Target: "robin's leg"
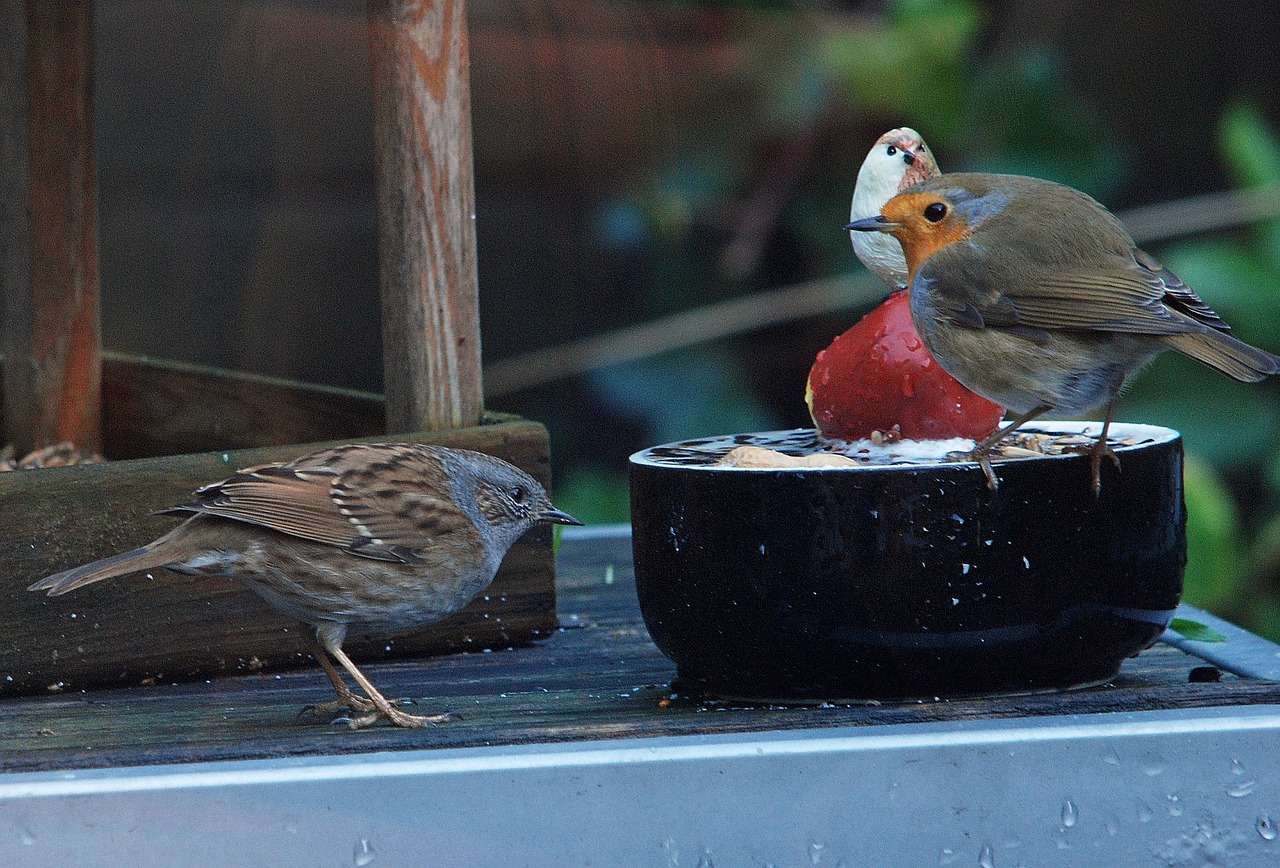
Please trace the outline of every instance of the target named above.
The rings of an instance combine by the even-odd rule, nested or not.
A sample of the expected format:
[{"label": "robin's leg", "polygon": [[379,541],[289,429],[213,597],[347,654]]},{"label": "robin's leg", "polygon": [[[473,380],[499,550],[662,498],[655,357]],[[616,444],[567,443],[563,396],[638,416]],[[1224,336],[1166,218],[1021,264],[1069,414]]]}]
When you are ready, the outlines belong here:
[{"label": "robin's leg", "polygon": [[958,453],[963,460],[969,460],[978,462],[987,480],[989,488],[994,491],[998,488],[999,482],[993,470],[990,459],[991,451],[1018,428],[1053,409],[1051,405],[1041,405],[1023,414],[1007,425],[997,430],[976,445],[973,450],[966,453]]},{"label": "robin's leg", "polygon": [[1120,460],[1118,455],[1109,447],[1108,440],[1109,427],[1112,421],[1114,399],[1106,405],[1105,418],[1101,433],[1090,450],[1091,470],[1092,485],[1095,497],[1099,496],[1101,487],[1100,470],[1101,459],[1104,455],[1111,460],[1118,471],[1120,467]]}]

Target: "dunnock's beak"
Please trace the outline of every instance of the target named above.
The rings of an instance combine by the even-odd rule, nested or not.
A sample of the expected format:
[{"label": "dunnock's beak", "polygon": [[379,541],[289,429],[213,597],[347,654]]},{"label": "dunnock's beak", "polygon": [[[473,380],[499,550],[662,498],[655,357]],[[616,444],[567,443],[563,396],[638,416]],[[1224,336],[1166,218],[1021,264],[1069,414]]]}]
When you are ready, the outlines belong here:
[{"label": "dunnock's beak", "polygon": [[583,526],[582,522],[567,513],[553,507],[542,512],[539,517],[539,520],[566,525]]},{"label": "dunnock's beak", "polygon": [[876,216],[862,219],[848,223],[843,228],[847,230],[856,231],[867,231],[890,232],[898,226],[899,224],[888,221],[883,215],[876,215]]}]

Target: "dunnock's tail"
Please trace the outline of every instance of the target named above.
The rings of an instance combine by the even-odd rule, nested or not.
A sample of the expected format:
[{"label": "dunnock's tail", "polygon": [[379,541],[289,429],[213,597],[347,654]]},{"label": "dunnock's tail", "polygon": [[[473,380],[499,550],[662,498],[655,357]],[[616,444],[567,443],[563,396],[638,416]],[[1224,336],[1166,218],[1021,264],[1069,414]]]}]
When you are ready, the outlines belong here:
[{"label": "dunnock's tail", "polygon": [[170,533],[140,548],[114,555],[49,576],[29,586],[28,591],[46,590],[49,596],[57,596],[95,582],[132,572],[157,568],[193,557],[201,552],[199,548]]}]

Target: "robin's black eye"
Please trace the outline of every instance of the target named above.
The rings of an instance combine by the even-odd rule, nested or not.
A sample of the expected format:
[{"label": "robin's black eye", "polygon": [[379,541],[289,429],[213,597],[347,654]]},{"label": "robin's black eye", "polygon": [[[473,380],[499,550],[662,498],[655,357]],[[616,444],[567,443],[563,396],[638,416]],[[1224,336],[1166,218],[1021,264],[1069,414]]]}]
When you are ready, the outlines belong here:
[{"label": "robin's black eye", "polygon": [[886,152],[888,156],[894,156],[898,153],[898,149],[893,145],[888,145]]},{"label": "robin's black eye", "polygon": [[936,202],[929,205],[924,209],[923,214],[926,220],[936,223],[944,218],[947,213],[947,206],[941,202]]},{"label": "robin's black eye", "polygon": [[524,501],[527,495],[526,489],[522,486],[518,485],[511,488],[509,491],[510,496],[515,502],[520,503]]}]

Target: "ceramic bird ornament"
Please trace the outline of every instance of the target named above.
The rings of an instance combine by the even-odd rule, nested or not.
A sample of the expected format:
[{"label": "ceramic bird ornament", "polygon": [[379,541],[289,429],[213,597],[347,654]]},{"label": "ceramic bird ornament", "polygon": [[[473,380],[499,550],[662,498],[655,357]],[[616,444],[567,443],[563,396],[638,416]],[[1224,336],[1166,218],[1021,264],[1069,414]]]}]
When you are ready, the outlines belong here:
[{"label": "ceramic bird ornament", "polygon": [[[998,427],[1004,409],[970,391],[934,361],[917,334],[908,312],[905,292],[897,291],[817,354],[806,383],[805,401],[815,425],[824,438],[840,441],[870,440],[883,435],[912,439],[983,438]],[[916,183],[940,175],[935,159],[918,132],[904,126],[881,135],[862,162],[850,210],[856,219],[876,216],[887,201]],[[861,262],[894,290],[901,290],[909,276],[900,243],[884,234],[850,231],[854,250]]]},{"label": "ceramic bird ornament", "polygon": [[[860,167],[851,204],[850,222],[877,216],[887,201],[917,183],[938,176],[940,172],[933,155],[919,133],[907,126],[888,131],[878,138]],[[907,285],[908,273],[901,246],[891,238],[879,234],[850,231],[851,240],[856,256],[871,271],[893,290]]]}]

